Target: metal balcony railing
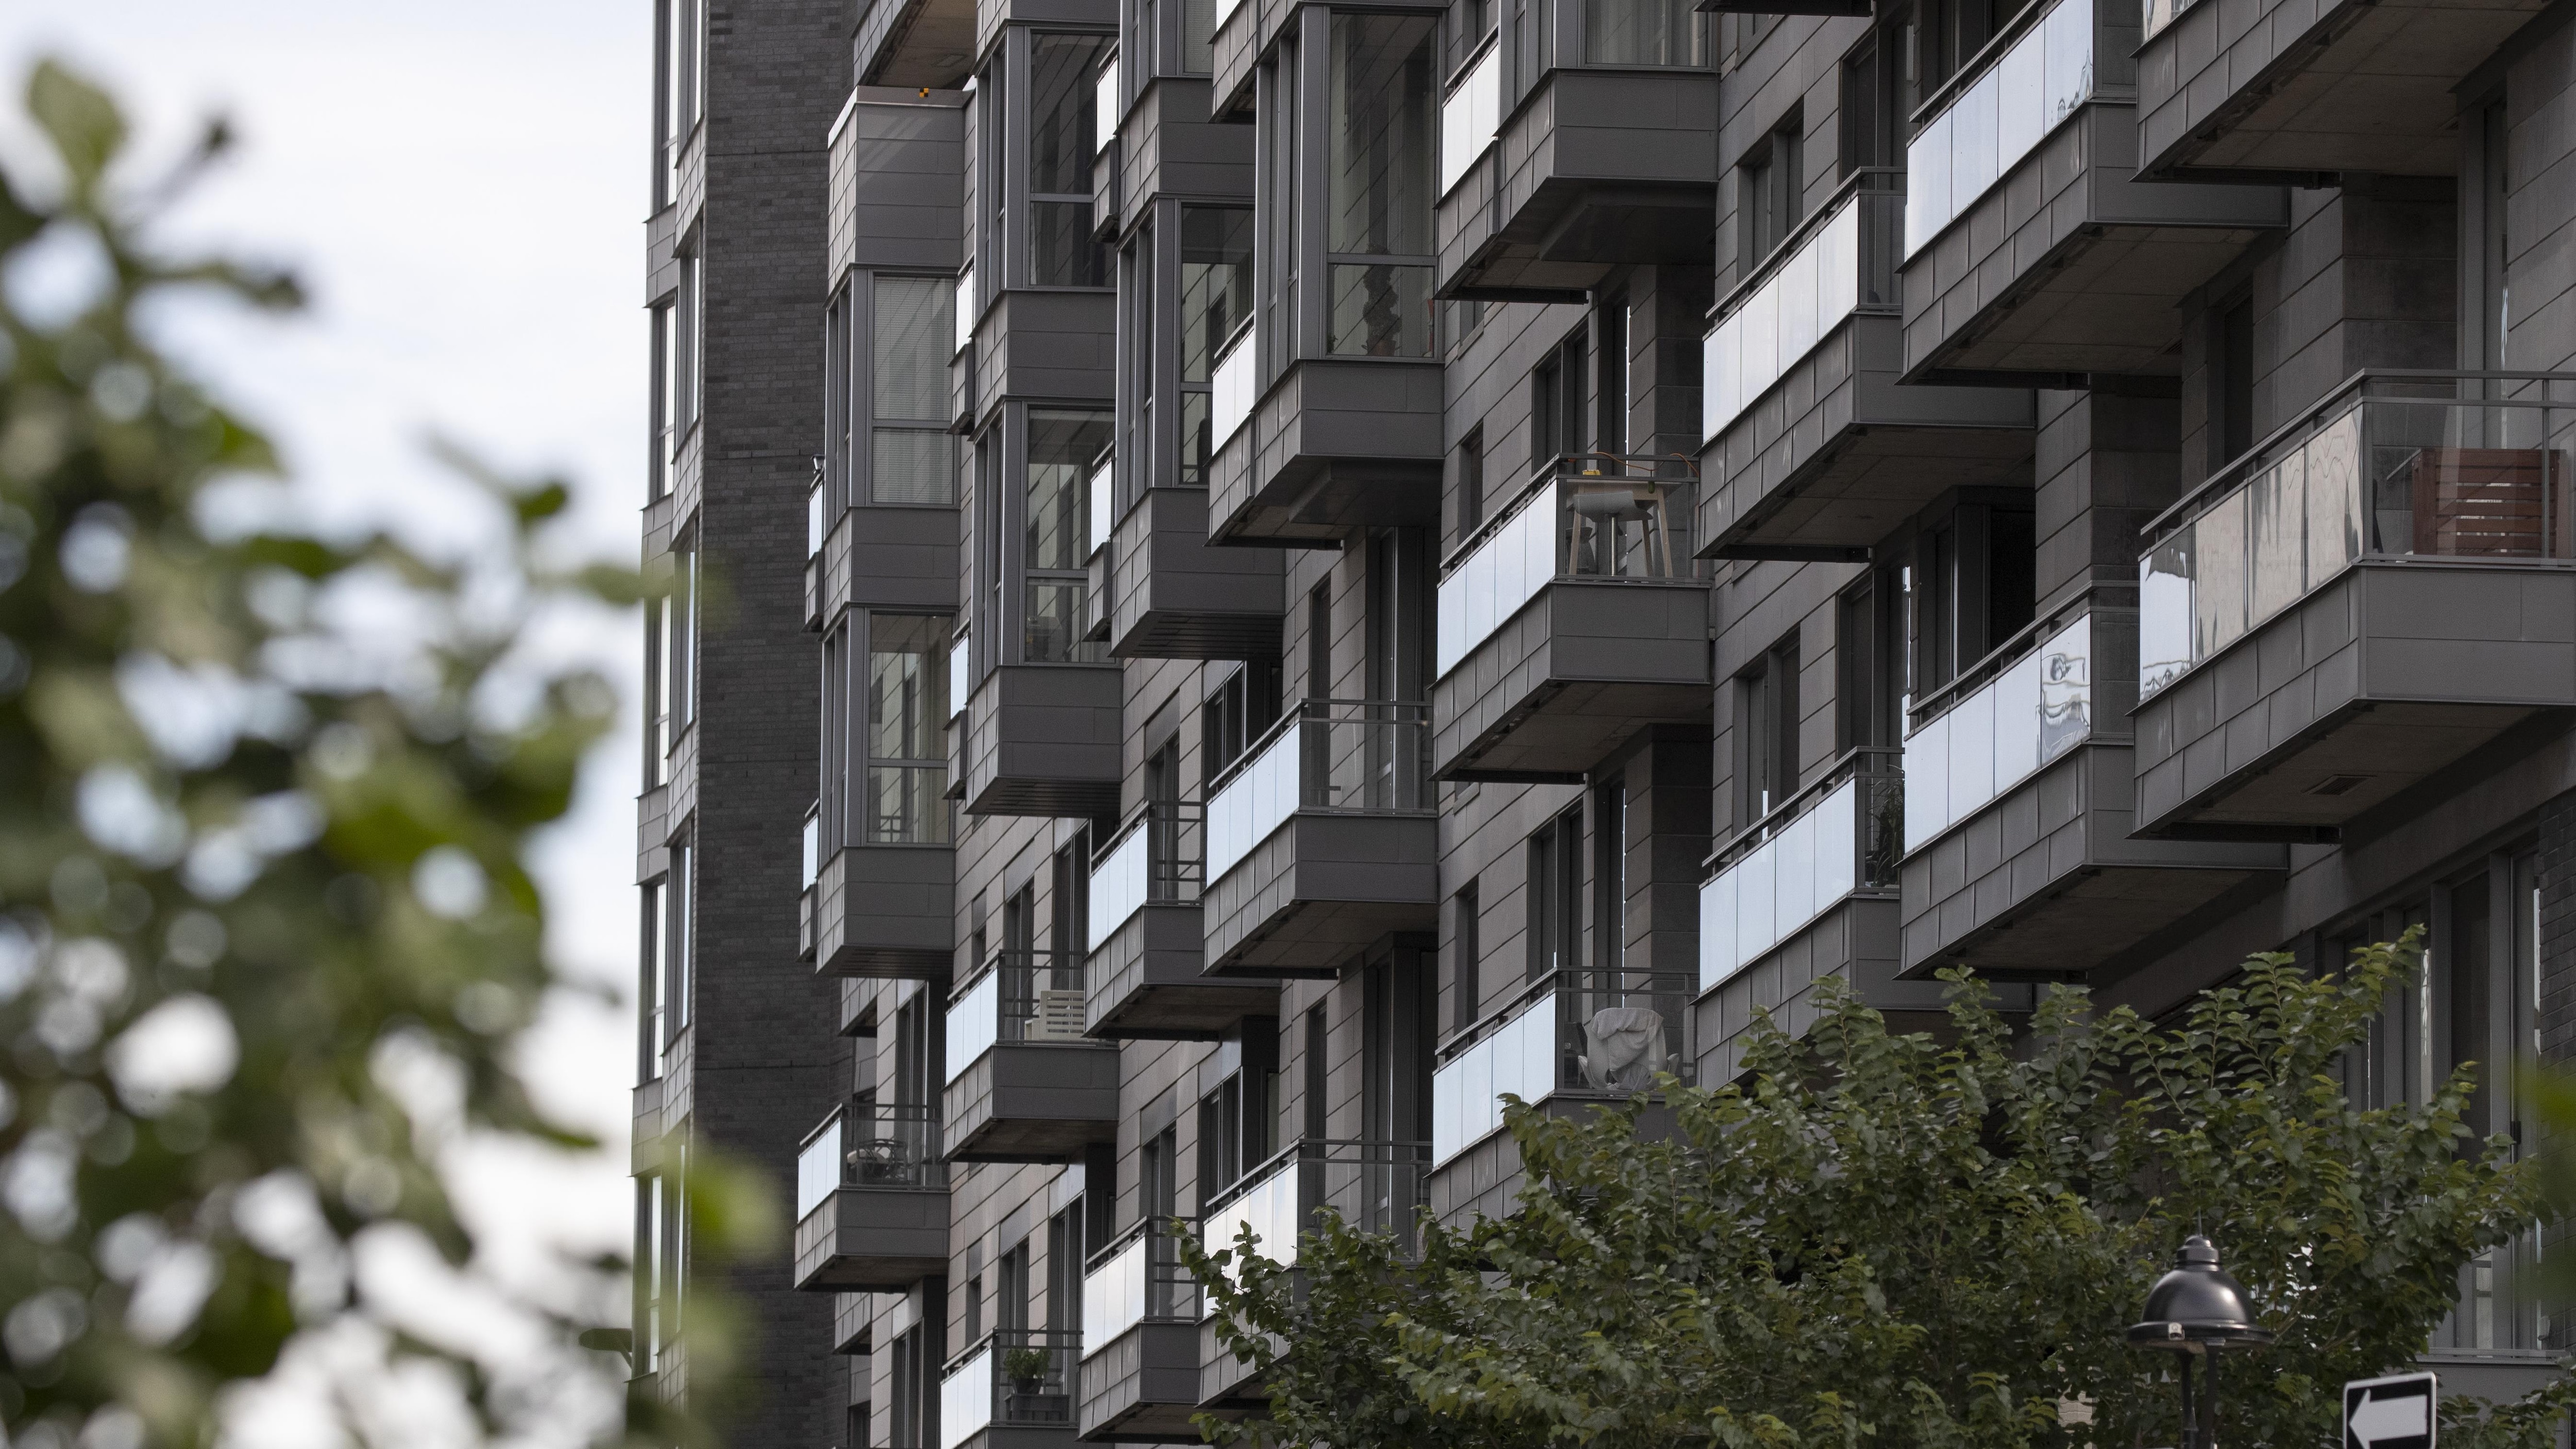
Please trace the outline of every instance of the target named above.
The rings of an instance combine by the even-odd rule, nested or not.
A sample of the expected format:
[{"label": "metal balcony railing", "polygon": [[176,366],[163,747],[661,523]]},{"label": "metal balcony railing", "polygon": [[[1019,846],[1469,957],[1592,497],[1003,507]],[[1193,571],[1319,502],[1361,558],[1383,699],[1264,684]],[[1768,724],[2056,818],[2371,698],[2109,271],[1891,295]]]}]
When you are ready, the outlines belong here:
[{"label": "metal balcony railing", "polygon": [[940,1388],[940,1442],[943,1449],[956,1449],[975,1436],[998,1427],[1071,1429],[1074,1422],[1074,1391],[1082,1339],[1078,1332],[1036,1329],[1000,1329],[990,1333],[947,1363]]},{"label": "metal balcony railing", "polygon": [[1095,952],[1136,912],[1148,904],[1194,905],[1200,898],[1204,860],[1204,808],[1196,801],[1149,801],[1139,807],[1093,860],[1089,887],[1088,948]]},{"label": "metal balcony railing", "polygon": [[2227,466],[2148,526],[2139,567],[2141,695],[2149,697],[2363,558],[2522,563],[2576,559],[2576,513],[2569,492],[2571,433],[2576,433],[2576,374],[2366,371]]},{"label": "metal balcony railing", "polygon": [[1715,308],[1716,321],[1703,340],[1703,441],[1723,433],[1848,318],[1863,312],[1897,314],[1901,300],[1898,275],[1906,205],[1906,173],[1900,168],[1859,168]]},{"label": "metal balcony railing", "polygon": [[802,1221],[841,1187],[947,1191],[949,1167],[941,1160],[939,1109],[925,1104],[884,1104],[854,1100],[829,1115],[801,1144],[797,1159],[797,1217]]},{"label": "metal balcony railing", "polygon": [[1231,1250],[1247,1225],[1259,1236],[1258,1252],[1274,1262],[1294,1266],[1301,1234],[1312,1227],[1315,1214],[1330,1209],[1347,1223],[1363,1230],[1394,1233],[1410,1249],[1414,1241],[1416,1211],[1426,1200],[1431,1144],[1416,1142],[1309,1139],[1293,1143],[1210,1199],[1198,1225],[1204,1251]]},{"label": "metal balcony railing", "polygon": [[976,1060],[998,1045],[1094,1045],[1084,1035],[1085,995],[1082,959],[1078,953],[1041,949],[999,950],[951,996],[946,1019],[947,1074],[952,1082]]},{"label": "metal balcony railing", "polygon": [[1700,990],[1705,991],[1766,954],[1841,901],[1857,893],[1893,891],[1904,852],[1903,749],[1867,746],[1848,751],[1826,774],[1737,835],[1710,858],[1710,872],[1700,888]]},{"label": "metal balcony railing", "polygon": [[1690,489],[1699,474],[1695,462],[1683,457],[1594,453],[1549,459],[1525,490],[1453,550],[1442,571],[1438,591],[1437,671],[1444,676],[1555,579],[1671,581],[1699,576],[1690,538]]},{"label": "metal balcony railing", "polygon": [[1688,1039],[1688,1007],[1695,985],[1687,973],[1611,968],[1571,968],[1544,973],[1508,1002],[1447,1042],[1438,1053],[1433,1080],[1433,1162],[1442,1163],[1502,1127],[1505,1093],[1534,1104],[1556,1096],[1619,1100],[1652,1090],[1659,1073],[1688,1079],[1694,1067]]},{"label": "metal balcony railing", "polygon": [[1201,1314],[1198,1283],[1180,1258],[1179,1241],[1198,1232],[1196,1220],[1165,1216],[1148,1216],[1089,1257],[1083,1288],[1083,1338],[1086,1355],[1098,1352],[1120,1336],[1147,1322],[1195,1322]]},{"label": "metal balcony railing", "polygon": [[1303,811],[1351,814],[1428,814],[1433,808],[1430,760],[1432,738],[1428,704],[1310,699],[1298,703],[1212,782],[1205,812],[1206,883],[1214,884],[1294,814]]}]

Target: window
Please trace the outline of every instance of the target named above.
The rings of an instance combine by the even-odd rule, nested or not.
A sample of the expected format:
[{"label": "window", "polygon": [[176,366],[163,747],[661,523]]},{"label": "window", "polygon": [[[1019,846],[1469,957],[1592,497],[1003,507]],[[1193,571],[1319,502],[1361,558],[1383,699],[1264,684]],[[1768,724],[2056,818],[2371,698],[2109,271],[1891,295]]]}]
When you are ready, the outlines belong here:
[{"label": "window", "polygon": [[1253,212],[1236,208],[1185,206],[1180,209],[1181,241],[1179,288],[1181,311],[1180,362],[1181,422],[1179,481],[1185,486],[1205,486],[1207,463],[1213,452],[1210,387],[1214,360],[1238,331],[1250,323],[1253,300]]},{"label": "window", "polygon": [[1908,109],[1901,76],[1902,26],[1892,24],[1872,33],[1844,61],[1841,73],[1840,174],[1846,179],[1863,168],[1900,167],[1904,164],[1901,134]]},{"label": "window", "polygon": [[872,613],[865,616],[869,654],[865,705],[866,753],[861,839],[870,844],[941,845],[950,840],[946,795],[948,711],[945,648],[952,626],[947,616]]},{"label": "window", "polygon": [[691,721],[697,646],[696,553],[684,551],[674,554],[668,591],[649,605],[646,622],[646,788],[652,788],[668,781],[669,756]]},{"label": "window", "polygon": [[647,1373],[657,1368],[667,1329],[665,1312],[667,1208],[662,1176],[650,1173],[637,1180],[638,1252],[643,1303],[640,1350],[641,1366]]},{"label": "window", "polygon": [[1025,1238],[1001,1255],[997,1265],[996,1327],[1005,1332],[1022,1332],[1030,1326],[1032,1302],[1035,1286],[1031,1277],[1031,1252],[1029,1243]]},{"label": "window", "polygon": [[2035,606],[2035,520],[2026,499],[1990,503],[1966,501],[1924,527],[1916,538],[1913,604],[1915,698],[1942,687],[2032,622]]},{"label": "window", "polygon": [[1750,826],[1787,801],[1796,792],[1799,775],[1799,647],[1794,632],[1737,679],[1738,826]]},{"label": "window", "polygon": [[1457,529],[1456,536],[1461,543],[1482,526],[1485,514],[1484,443],[1482,430],[1480,426],[1470,430],[1460,444],[1458,451]]},{"label": "window", "polygon": [[665,952],[666,1047],[691,1023],[692,1011],[694,943],[692,925],[693,885],[693,851],[687,844],[675,844],[670,848],[664,932],[667,941]]},{"label": "window", "polygon": [[1433,232],[1436,20],[1428,17],[1335,13],[1330,16],[1329,143],[1325,228],[1328,351],[1336,354],[1384,357],[1432,356],[1430,296],[1435,262]]},{"label": "window", "polygon": [[[920,1323],[896,1337],[893,1348],[891,1443],[909,1449],[923,1449],[936,1442],[940,1431],[938,1421],[940,1352],[937,1340],[929,1336],[937,1329],[937,1323]],[[935,1304],[945,1297],[944,1287],[934,1284],[925,1286],[925,1300]],[[979,1314],[969,1307],[969,1338],[975,1337],[971,1326]],[[970,1293],[970,1306],[976,1295]]]},{"label": "window", "polygon": [[[895,1074],[892,1086],[893,1104],[919,1107],[936,1102],[944,1080],[944,1019],[938,1015],[928,993],[918,991],[897,1008],[895,1023]],[[975,954],[979,965],[983,956],[979,946]]]},{"label": "window", "polygon": [[1056,1332],[1078,1332],[1081,1326],[1082,1292],[1085,1259],[1082,1230],[1083,1200],[1079,1194],[1070,1205],[1050,1217],[1047,1226],[1047,1283],[1046,1328]]},{"label": "window", "polygon": [[1074,842],[1052,856],[1052,904],[1049,944],[1056,962],[1080,964],[1085,958],[1088,942],[1086,913],[1088,901],[1090,849],[1087,832],[1078,832]]},{"label": "window", "polygon": [[[1157,417],[1154,405],[1163,350],[1156,327],[1159,268],[1154,208],[1150,207],[1120,259],[1122,274],[1120,299],[1127,311],[1117,344],[1126,374],[1115,401],[1122,415],[1122,435],[1116,451],[1116,476],[1125,482],[1110,511],[1114,518],[1157,481],[1154,435]],[[1207,397],[1201,394],[1195,414],[1203,419],[1208,414]],[[1189,428],[1184,424],[1182,446],[1187,447]],[[1181,345],[1185,351],[1189,344],[1185,325]],[[1184,396],[1185,411],[1192,400]]]},{"label": "window", "polygon": [[1332,698],[1333,684],[1331,661],[1333,621],[1330,588],[1330,576],[1313,586],[1308,596],[1307,657],[1304,695],[1312,700]]},{"label": "window", "polygon": [[1902,744],[1901,715],[1903,690],[1901,636],[1895,607],[1903,587],[1888,568],[1876,569],[1838,600],[1835,644],[1838,673],[1836,689],[1837,751],[1869,746],[1894,747]]},{"label": "window", "polygon": [[1579,331],[1566,339],[1534,368],[1531,377],[1531,456],[1533,476],[1544,474],[1558,465],[1564,457],[1582,450],[1582,415],[1583,339]]},{"label": "window", "polygon": [[1241,1043],[1226,1043],[1227,1052],[1239,1052],[1239,1065],[1199,1102],[1197,1121],[1199,1148],[1199,1202],[1203,1204],[1234,1185],[1276,1152],[1277,1032],[1274,1020],[1252,1017],[1245,1022]]},{"label": "window", "polygon": [[[1366,1141],[1395,1144],[1421,1144],[1430,1141],[1434,1005],[1427,997],[1430,977],[1410,961],[1388,959],[1370,963],[1364,974],[1362,1089]],[[1390,1159],[1367,1166],[1361,1225],[1374,1232],[1411,1226],[1413,1195],[1419,1186],[1419,1171],[1392,1153]]]},{"label": "window", "polygon": [[[852,476],[854,415],[858,412],[852,381],[853,346],[852,285],[846,283],[835,290],[825,310],[825,445],[821,483],[822,532],[828,532],[831,523],[855,496]],[[809,539],[809,552],[818,551],[819,539]]]},{"label": "window", "polygon": [[949,404],[949,362],[954,325],[955,283],[945,278],[878,276],[873,277],[869,409],[869,501],[878,505],[953,505],[956,453],[945,415]]},{"label": "window", "polygon": [[673,305],[667,301],[651,307],[650,334],[652,380],[649,402],[648,502],[667,496],[674,485],[673,468],[678,437],[674,424],[677,413],[677,383]]},{"label": "window", "polygon": [[1470,879],[1454,896],[1452,906],[1452,939],[1450,959],[1451,1030],[1461,1032],[1476,1023],[1480,1009],[1480,907],[1477,881]]},{"label": "window", "polygon": [[1623,968],[1627,907],[1627,792],[1625,782],[1616,780],[1602,784],[1595,793],[1595,825],[1597,902],[1595,910],[1598,965],[1604,972],[1617,973]]},{"label": "window", "polygon": [[1996,17],[1994,0],[1922,0],[1918,13],[1917,42],[1917,67],[1922,95],[1927,96],[1949,81],[1992,37]]},{"label": "window", "polygon": [[1297,78],[1301,51],[1292,34],[1279,40],[1271,57],[1260,65],[1256,75],[1256,218],[1263,231],[1256,261],[1260,269],[1262,318],[1255,340],[1265,351],[1258,360],[1262,382],[1279,375],[1299,353],[1296,319],[1302,268],[1297,179],[1306,149],[1301,133],[1303,109]]},{"label": "window", "polygon": [[1704,23],[1691,0],[1584,0],[1586,62],[1594,65],[1693,66],[1704,64]]},{"label": "window", "polygon": [[1603,303],[1596,313],[1595,378],[1596,420],[1594,447],[1606,453],[1623,454],[1628,451],[1629,414],[1631,405],[1628,349],[1630,306],[1622,295]]},{"label": "window", "polygon": [[2210,331],[2210,445],[2209,469],[2213,472],[2251,449],[2255,438],[2254,397],[2255,364],[2252,297],[2242,291],[2216,311]]},{"label": "window", "polygon": [[1582,809],[1578,804],[1540,828],[1528,841],[1528,980],[1535,982],[1554,972],[1573,968],[1579,963],[1582,899]]},{"label": "window", "polygon": [[1317,1003],[1305,1013],[1301,1047],[1303,1066],[1303,1134],[1308,1139],[1326,1139],[1329,1135],[1329,1099],[1328,1022],[1326,1005]]},{"label": "window", "polygon": [[656,57],[661,83],[657,104],[659,163],[655,199],[657,207],[676,201],[680,160],[688,138],[703,115],[705,87],[702,82],[706,66],[703,0],[664,0],[658,8]]},{"label": "window", "polygon": [[1240,757],[1278,720],[1282,707],[1282,668],[1279,660],[1250,661],[1234,667],[1205,698],[1202,707],[1202,778],[1213,779]]},{"label": "window", "polygon": [[1100,287],[1109,285],[1106,247],[1093,239],[1091,186],[1097,75],[1108,38],[1094,35],[1040,34],[1030,38],[1027,187],[1030,286]]},{"label": "window", "polygon": [[1747,277],[1796,229],[1801,218],[1804,195],[1803,120],[1795,108],[1780,128],[1758,145],[1738,168],[1740,245],[1739,280]]},{"label": "window", "polygon": [[639,1003],[639,1081],[658,1080],[662,1071],[662,1050],[665,1038],[665,984],[667,935],[664,923],[664,883],[659,879],[645,884],[641,893]]},{"label": "window", "polygon": [[699,256],[692,249],[678,255],[679,287],[674,307],[677,335],[673,361],[673,395],[671,412],[676,439],[685,440],[698,426],[702,402],[704,333],[703,270]]},{"label": "window", "polygon": [[1096,411],[1032,409],[1028,412],[1023,564],[1024,568],[1023,657],[1027,662],[1090,663],[1105,659],[1104,645],[1082,639],[1088,596],[1089,475],[1110,438],[1111,415]]}]

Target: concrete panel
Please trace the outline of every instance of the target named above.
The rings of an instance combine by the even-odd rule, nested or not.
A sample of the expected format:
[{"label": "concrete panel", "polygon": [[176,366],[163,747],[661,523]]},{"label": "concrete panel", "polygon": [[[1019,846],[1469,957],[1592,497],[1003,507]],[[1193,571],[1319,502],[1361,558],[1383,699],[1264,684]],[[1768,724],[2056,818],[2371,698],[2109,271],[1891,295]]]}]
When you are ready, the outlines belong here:
[{"label": "concrete panel", "polygon": [[842,850],[823,863],[816,882],[816,970],[820,975],[942,981],[947,976],[955,946],[954,848],[947,846],[863,845]]},{"label": "concrete panel", "polygon": [[1434,771],[1442,779],[1577,778],[1656,723],[1693,723],[1707,718],[1713,697],[1709,584],[1698,580],[1612,580],[1561,578],[1550,583],[1433,686]]},{"label": "concrete panel", "polygon": [[1282,553],[1274,548],[1210,546],[1207,535],[1209,494],[1199,489],[1151,488],[1119,522],[1111,546],[1111,653],[1115,658],[1248,659],[1276,657],[1280,653],[1281,618],[1285,608]]},{"label": "concrete panel", "polygon": [[1114,665],[998,665],[975,691],[966,713],[966,807],[970,815],[1112,815],[1117,807],[1121,767],[1122,674]]}]

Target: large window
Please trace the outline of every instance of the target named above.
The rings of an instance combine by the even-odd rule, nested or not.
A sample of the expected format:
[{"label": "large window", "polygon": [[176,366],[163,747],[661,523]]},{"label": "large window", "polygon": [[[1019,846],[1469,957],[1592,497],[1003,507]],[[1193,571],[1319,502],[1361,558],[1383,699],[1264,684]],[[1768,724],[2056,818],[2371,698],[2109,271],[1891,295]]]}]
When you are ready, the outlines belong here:
[{"label": "large window", "polygon": [[[821,846],[827,856],[849,845],[940,845],[951,840],[946,794],[948,705],[947,646],[952,630],[948,616],[861,611],[826,640],[824,663],[824,810]],[[850,671],[864,654],[863,670],[854,681]]]},{"label": "large window", "polygon": [[1036,286],[1108,286],[1107,250],[1092,238],[1090,173],[1093,150],[1096,83],[1100,57],[1110,40],[1100,35],[1040,35],[1032,36],[1028,106],[1029,281]]},{"label": "large window", "polygon": [[1253,286],[1253,213],[1246,209],[1186,206],[1181,209],[1180,302],[1181,310],[1180,361],[1181,425],[1179,481],[1187,486],[1205,486],[1207,463],[1214,450],[1211,419],[1212,363],[1237,331],[1250,323]]},{"label": "large window", "polygon": [[696,554],[683,551],[672,556],[669,591],[649,603],[646,621],[646,750],[644,786],[649,789],[668,783],[669,755],[690,722],[697,651]]},{"label": "large window", "polygon": [[1430,296],[1435,266],[1433,228],[1437,22],[1428,17],[1335,13],[1330,21],[1329,144],[1325,245],[1328,269],[1327,349],[1336,354],[1393,357],[1431,357],[1433,335]]},{"label": "large window", "polygon": [[657,209],[676,200],[680,159],[686,143],[704,112],[705,34],[703,0],[663,0],[658,9],[656,59],[662,82],[656,108],[658,124],[657,149],[659,153],[654,199]]},{"label": "large window", "polygon": [[949,402],[948,362],[953,342],[955,284],[947,278],[876,276],[873,282],[870,412],[870,501],[879,504],[950,505],[954,500],[955,453],[945,416]]},{"label": "large window", "polygon": [[674,316],[673,306],[667,301],[652,306],[650,319],[651,395],[648,402],[650,431],[648,473],[648,502],[667,496],[672,488],[677,435],[674,425],[677,397]]},{"label": "large window", "polygon": [[1028,419],[1023,565],[1025,594],[1023,658],[1030,662],[1097,662],[1105,657],[1102,644],[1081,639],[1087,598],[1088,496],[1091,470],[1110,439],[1111,420],[1107,413],[1089,410],[1030,409]]},{"label": "large window", "polygon": [[675,441],[685,439],[697,426],[701,409],[704,341],[703,270],[700,257],[692,250],[678,255],[679,285],[674,314],[676,329],[673,364],[671,412]]},{"label": "large window", "polygon": [[821,529],[828,532],[833,519],[853,498],[853,448],[856,410],[852,378],[855,289],[862,281],[837,288],[825,308],[825,440]]},{"label": "large window", "polygon": [[1703,22],[1691,0],[1584,0],[1586,62],[1595,65],[1696,66],[1704,63]]}]

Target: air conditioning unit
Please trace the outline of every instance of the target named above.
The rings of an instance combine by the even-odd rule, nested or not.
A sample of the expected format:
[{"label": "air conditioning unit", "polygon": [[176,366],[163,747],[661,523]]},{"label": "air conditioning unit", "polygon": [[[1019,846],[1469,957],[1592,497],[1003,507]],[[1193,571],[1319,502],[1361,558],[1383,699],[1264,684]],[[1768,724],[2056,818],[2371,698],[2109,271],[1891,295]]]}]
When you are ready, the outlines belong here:
[{"label": "air conditioning unit", "polygon": [[1078,989],[1046,989],[1036,992],[1035,1011],[1029,1034],[1030,1041],[1047,1042],[1070,1042],[1084,1040],[1086,993]]}]

